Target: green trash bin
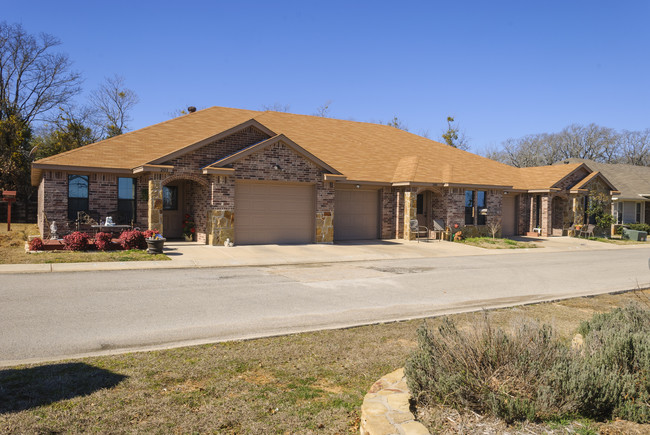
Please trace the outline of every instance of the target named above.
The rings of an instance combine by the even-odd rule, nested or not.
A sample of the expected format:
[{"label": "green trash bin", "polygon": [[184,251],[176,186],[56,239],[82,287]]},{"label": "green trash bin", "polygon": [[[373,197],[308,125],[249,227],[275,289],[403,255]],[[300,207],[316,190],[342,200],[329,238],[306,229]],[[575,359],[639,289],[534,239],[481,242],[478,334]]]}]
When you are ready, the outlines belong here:
[{"label": "green trash bin", "polygon": [[622,238],[634,241],[647,241],[647,232],[643,231],[633,230],[625,228],[623,230]]}]

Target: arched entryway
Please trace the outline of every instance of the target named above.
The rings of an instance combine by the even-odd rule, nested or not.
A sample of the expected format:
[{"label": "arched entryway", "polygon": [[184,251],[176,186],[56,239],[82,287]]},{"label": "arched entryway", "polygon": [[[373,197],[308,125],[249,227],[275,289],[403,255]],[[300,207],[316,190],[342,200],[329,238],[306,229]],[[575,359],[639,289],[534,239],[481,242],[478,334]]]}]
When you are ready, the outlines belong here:
[{"label": "arched entryway", "polygon": [[200,243],[206,243],[207,221],[207,214],[209,203],[209,185],[207,181],[199,177],[191,175],[174,175],[162,181],[163,208],[162,212],[163,234],[167,239],[184,239],[184,222],[189,220],[194,223],[194,232],[191,239]]}]

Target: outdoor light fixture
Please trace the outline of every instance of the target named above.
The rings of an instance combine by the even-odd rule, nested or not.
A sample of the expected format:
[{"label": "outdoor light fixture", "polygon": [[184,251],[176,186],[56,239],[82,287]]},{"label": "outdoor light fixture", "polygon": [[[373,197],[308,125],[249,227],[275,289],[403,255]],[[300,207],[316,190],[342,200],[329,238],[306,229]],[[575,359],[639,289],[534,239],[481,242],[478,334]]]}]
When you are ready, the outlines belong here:
[{"label": "outdoor light fixture", "polygon": [[271,167],[275,170],[281,170],[281,167],[277,164],[275,164]]}]

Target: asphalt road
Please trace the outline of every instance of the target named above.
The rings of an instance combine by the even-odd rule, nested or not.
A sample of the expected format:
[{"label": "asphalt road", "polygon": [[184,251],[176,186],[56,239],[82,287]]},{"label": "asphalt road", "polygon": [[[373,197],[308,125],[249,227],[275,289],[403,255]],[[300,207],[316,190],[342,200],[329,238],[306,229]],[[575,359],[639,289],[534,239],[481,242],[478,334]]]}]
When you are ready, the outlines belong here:
[{"label": "asphalt road", "polygon": [[237,339],[421,317],[432,315],[614,291],[650,287],[649,248],[557,253],[531,252],[518,254],[287,266],[30,274],[8,274],[0,276],[0,365],[4,366],[27,362]]}]

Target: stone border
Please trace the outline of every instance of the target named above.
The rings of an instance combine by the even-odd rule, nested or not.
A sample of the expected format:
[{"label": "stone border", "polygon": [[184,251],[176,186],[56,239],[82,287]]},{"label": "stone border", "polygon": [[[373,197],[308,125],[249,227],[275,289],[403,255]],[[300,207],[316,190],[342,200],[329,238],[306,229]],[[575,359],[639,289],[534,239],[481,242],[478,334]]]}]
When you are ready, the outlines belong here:
[{"label": "stone border", "polygon": [[431,435],[425,426],[415,420],[414,416],[410,411],[410,392],[407,386],[403,367],[384,376],[374,383],[369,391],[365,396],[361,410],[360,435]]}]

